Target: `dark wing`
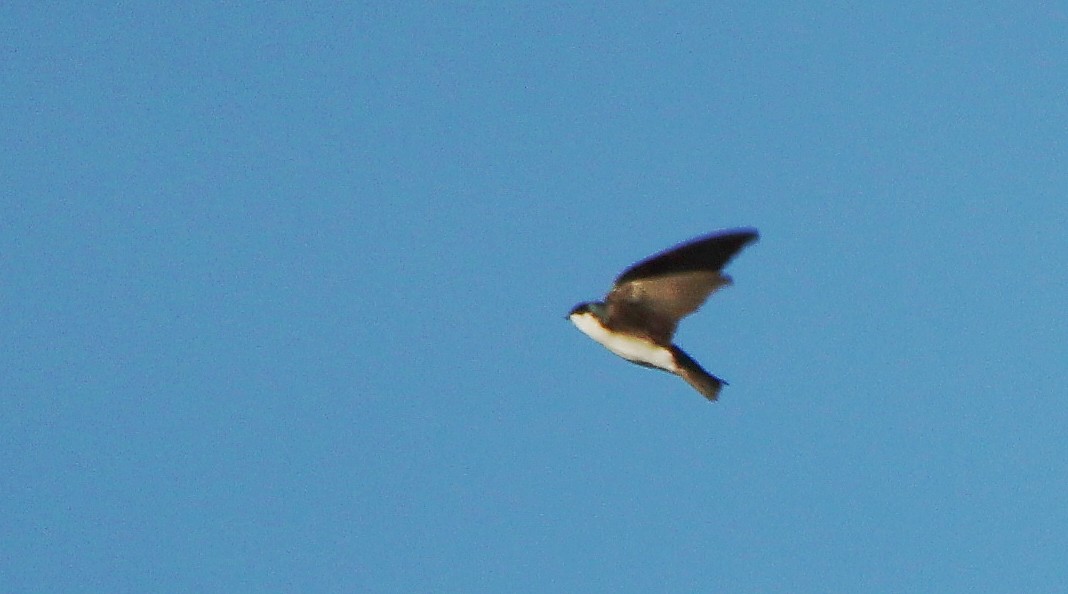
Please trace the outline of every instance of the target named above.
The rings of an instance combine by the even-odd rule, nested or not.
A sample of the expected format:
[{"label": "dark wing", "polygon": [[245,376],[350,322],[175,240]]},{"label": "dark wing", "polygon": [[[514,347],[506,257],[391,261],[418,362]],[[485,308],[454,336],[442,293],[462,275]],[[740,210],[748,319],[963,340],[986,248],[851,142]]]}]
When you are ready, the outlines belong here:
[{"label": "dark wing", "polygon": [[654,255],[639,262],[625,270],[615,281],[615,287],[633,280],[689,272],[718,272],[729,262],[731,258],[745,246],[758,238],[758,232],[754,229],[745,228],[718,232],[697,238]]},{"label": "dark wing", "polygon": [[714,290],[731,283],[731,278],[719,272],[739,250],[759,237],[755,229],[738,229],[704,236],[657,254],[630,267],[619,276],[605,300],[608,307],[608,324],[621,327],[642,325],[651,331],[651,337],[661,342],[670,341],[679,320],[697,310]]}]

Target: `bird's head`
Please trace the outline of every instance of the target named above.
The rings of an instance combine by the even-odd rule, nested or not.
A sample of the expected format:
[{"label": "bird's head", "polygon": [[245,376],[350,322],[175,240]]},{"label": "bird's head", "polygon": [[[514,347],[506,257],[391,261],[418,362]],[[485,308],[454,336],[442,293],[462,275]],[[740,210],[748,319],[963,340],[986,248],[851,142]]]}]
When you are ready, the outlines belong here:
[{"label": "bird's head", "polygon": [[599,319],[603,317],[604,309],[604,304],[597,302],[585,302],[577,305],[570,311],[566,319],[573,320],[575,316],[591,315]]}]

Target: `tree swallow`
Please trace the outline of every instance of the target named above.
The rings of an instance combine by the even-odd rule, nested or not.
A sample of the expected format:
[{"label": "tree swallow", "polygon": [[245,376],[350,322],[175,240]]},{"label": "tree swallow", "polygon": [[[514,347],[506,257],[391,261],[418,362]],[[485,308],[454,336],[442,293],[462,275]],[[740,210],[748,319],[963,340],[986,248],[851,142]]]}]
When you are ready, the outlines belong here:
[{"label": "tree swallow", "polygon": [[581,303],[572,309],[567,318],[581,331],[617,355],[633,363],[662,370],[679,376],[711,401],[715,401],[725,381],[709,373],[672,341],[679,321],[699,308],[711,294],[719,288],[731,284],[731,278],[720,271],[741,248],[759,238],[756,229],[743,228],[717,232],[691,240],[638,262],[620,274],[603,302]]}]

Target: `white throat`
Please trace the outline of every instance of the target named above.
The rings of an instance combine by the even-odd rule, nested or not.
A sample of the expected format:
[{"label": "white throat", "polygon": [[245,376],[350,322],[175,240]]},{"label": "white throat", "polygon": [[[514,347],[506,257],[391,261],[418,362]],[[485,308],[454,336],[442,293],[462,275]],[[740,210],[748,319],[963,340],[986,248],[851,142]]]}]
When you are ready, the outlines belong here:
[{"label": "white throat", "polygon": [[570,321],[581,331],[599,343],[618,356],[633,362],[649,364],[672,373],[678,373],[679,369],[671,352],[667,349],[652,342],[630,335],[614,333],[607,330],[596,316],[588,312],[569,315]]}]

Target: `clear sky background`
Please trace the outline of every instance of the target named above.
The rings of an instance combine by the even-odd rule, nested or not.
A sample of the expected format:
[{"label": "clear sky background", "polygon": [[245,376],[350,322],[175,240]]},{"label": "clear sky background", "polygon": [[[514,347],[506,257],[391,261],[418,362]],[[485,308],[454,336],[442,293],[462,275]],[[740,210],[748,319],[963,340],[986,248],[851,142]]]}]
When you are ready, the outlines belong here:
[{"label": "clear sky background", "polygon": [[[0,5],[0,586],[3,592],[1054,592],[1068,589],[1068,11],[1057,2],[761,2],[648,4],[375,3],[372,7],[7,2]],[[678,344],[730,384],[712,405],[678,378],[625,363],[578,332],[563,317],[575,303],[599,298],[626,265],[695,235],[745,224],[763,235],[728,268],[736,281],[681,326]]]}]

